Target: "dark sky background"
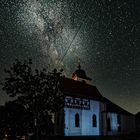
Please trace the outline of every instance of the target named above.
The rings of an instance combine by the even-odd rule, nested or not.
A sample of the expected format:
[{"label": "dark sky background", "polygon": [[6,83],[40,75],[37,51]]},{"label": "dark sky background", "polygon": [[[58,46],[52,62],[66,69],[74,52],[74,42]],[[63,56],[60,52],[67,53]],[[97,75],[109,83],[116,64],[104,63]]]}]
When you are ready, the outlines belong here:
[{"label": "dark sky background", "polygon": [[[77,67],[77,62],[80,57],[82,68],[86,71],[87,75],[93,79],[91,83],[98,88],[102,95],[106,97],[130,112],[133,113],[140,111],[140,0],[20,0],[1,0],[0,3],[0,81],[2,82],[5,77],[4,68],[9,68],[16,58],[22,60],[30,58],[32,59],[34,66],[40,69],[48,67],[50,71],[54,68],[63,68],[66,75],[70,77]],[[9,100],[8,96],[2,91],[0,86],[0,104],[4,104],[4,102]]]}]

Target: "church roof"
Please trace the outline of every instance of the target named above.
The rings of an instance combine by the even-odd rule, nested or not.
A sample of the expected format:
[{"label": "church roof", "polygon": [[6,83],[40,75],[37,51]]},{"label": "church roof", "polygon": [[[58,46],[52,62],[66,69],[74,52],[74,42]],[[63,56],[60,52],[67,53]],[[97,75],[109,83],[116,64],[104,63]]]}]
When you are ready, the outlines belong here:
[{"label": "church roof", "polygon": [[104,97],[103,100],[106,104],[106,111],[109,112],[121,114],[130,115],[134,115],[132,114],[119,106],[108,99]]},{"label": "church roof", "polygon": [[108,99],[102,96],[101,94],[95,86],[91,85],[78,81],[73,80],[68,78],[62,78],[61,89],[65,96],[70,96],[90,99],[97,100],[101,101],[102,102],[106,103],[106,112],[116,113],[121,114],[130,115],[134,115],[132,114],[119,106]]},{"label": "church roof", "polygon": [[69,96],[73,96],[85,98],[90,98],[96,100],[101,100],[102,98],[102,96],[96,87],[88,84],[82,83],[84,82],[77,81],[67,78],[63,78],[62,81],[62,87],[61,87],[64,94],[68,96],[69,94]]}]

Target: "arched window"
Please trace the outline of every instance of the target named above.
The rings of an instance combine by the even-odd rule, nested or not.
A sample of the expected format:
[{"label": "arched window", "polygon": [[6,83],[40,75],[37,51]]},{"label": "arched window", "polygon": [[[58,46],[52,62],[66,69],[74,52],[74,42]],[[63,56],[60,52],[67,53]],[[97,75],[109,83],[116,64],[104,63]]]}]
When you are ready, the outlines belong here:
[{"label": "arched window", "polygon": [[80,114],[76,113],[75,118],[75,127],[79,127],[80,119],[79,120],[79,115]]},{"label": "arched window", "polygon": [[107,131],[111,131],[111,122],[110,118],[107,118]]},{"label": "arched window", "polygon": [[97,121],[95,113],[92,117],[92,125],[93,127],[97,127]]}]

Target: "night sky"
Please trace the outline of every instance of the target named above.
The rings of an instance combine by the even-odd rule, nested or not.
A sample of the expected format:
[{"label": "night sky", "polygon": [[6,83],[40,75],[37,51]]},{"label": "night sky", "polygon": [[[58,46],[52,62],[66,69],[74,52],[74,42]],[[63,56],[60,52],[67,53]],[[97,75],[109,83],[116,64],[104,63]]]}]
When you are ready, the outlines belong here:
[{"label": "night sky", "polygon": [[[56,68],[58,69],[63,68],[66,76],[71,77],[72,73],[77,69],[77,62],[80,58],[82,68],[86,71],[87,75],[93,79],[92,84],[96,86],[101,93],[101,94],[130,112],[135,114],[136,112],[140,111],[140,0],[20,0],[0,0],[0,82],[2,82],[5,77],[4,68],[9,68],[16,58],[22,60],[31,58],[36,69],[49,68],[49,70]],[[9,100],[8,96],[0,89],[0,104],[4,104],[5,101]]]}]

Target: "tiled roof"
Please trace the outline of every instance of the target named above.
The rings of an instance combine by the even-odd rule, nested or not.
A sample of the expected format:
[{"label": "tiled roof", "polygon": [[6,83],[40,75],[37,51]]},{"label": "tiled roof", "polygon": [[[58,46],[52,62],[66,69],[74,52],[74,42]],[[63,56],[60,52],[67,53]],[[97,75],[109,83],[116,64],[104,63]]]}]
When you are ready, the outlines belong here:
[{"label": "tiled roof", "polygon": [[103,99],[106,104],[107,110],[105,111],[109,112],[121,114],[132,115],[134,114],[132,114],[121,107],[114,103],[108,99],[104,97],[104,99]]},{"label": "tiled roof", "polygon": [[73,80],[68,78],[63,78],[62,81],[62,90],[66,96],[67,95],[76,96],[86,98],[96,99],[98,100],[102,99],[102,96],[96,87],[82,82]]},{"label": "tiled roof", "polygon": [[107,106],[106,110],[107,108],[106,112],[116,113],[121,114],[132,115],[134,115],[130,113],[124,109],[119,106],[108,99],[102,96],[101,94],[96,87],[97,86],[93,86],[79,81],[77,81],[67,78],[62,78],[61,89],[65,96],[74,96],[83,98],[87,98],[95,100],[98,100],[102,102],[106,103],[106,108]]}]

